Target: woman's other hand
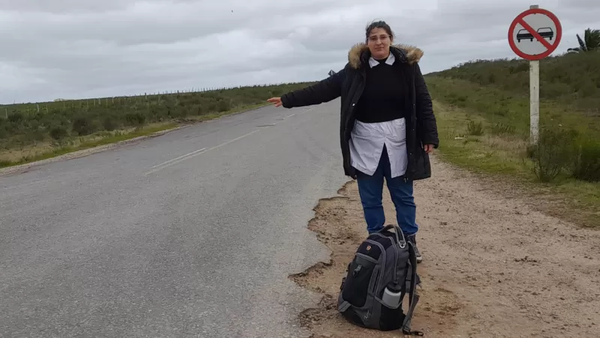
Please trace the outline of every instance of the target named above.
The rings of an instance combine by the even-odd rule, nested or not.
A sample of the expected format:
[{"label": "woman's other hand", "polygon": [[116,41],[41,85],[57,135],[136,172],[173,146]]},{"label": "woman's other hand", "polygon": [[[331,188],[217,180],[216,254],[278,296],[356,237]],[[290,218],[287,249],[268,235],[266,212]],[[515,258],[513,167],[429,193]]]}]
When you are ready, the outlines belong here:
[{"label": "woman's other hand", "polygon": [[424,148],[425,152],[429,154],[429,153],[433,152],[434,148],[434,145],[430,144],[426,144],[425,146],[424,144]]}]

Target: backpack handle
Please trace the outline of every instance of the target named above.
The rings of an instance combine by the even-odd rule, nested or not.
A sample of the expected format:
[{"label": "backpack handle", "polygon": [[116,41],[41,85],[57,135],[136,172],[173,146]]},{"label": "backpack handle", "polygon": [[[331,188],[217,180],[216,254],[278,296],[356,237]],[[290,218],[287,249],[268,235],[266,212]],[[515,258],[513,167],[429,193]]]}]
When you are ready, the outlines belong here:
[{"label": "backpack handle", "polygon": [[[383,232],[389,230],[393,228],[395,229],[394,233],[398,244],[400,248],[404,249],[406,247],[407,243],[404,233],[399,226],[390,224],[388,225],[387,225],[382,229],[378,232]],[[402,241],[401,243],[399,236],[399,232],[402,236]]]}]

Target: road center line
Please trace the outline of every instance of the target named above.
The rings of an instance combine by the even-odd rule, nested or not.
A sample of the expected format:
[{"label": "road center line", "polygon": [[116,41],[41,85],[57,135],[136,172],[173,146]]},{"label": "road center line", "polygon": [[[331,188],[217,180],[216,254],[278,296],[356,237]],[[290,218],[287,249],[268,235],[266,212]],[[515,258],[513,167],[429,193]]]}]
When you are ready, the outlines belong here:
[{"label": "road center line", "polygon": [[40,179],[33,181],[22,183],[16,185],[0,187],[0,191],[8,191],[13,190],[18,188],[22,188],[36,184],[41,183],[46,183],[53,180],[55,178],[47,178],[43,179]]},{"label": "road center line", "polygon": [[182,158],[190,156],[203,151],[207,149],[206,148],[202,148],[202,149],[197,150],[183,155],[154,166],[151,168],[156,168],[172,162],[173,162]]},{"label": "road center line", "polygon": [[256,130],[218,145],[210,148],[203,148],[187,154],[178,157],[162,163],[153,167],[153,169],[143,174],[146,176],[150,174],[166,168],[189,159],[207,152],[216,149],[234,142],[244,138],[253,134],[261,130],[256,128]]},{"label": "road center line", "polygon": [[207,152],[216,149],[229,144],[233,142],[237,141],[253,134],[260,131],[260,129],[256,129],[256,130],[231,140],[226,142],[210,148],[205,151]]}]

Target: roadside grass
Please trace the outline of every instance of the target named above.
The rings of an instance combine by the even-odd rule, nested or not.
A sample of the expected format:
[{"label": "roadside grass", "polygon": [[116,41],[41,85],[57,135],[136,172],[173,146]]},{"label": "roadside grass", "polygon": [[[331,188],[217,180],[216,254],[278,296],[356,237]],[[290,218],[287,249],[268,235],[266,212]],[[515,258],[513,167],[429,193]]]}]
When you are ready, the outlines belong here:
[{"label": "roadside grass", "polygon": [[[600,228],[600,183],[598,179],[600,167],[600,119],[587,111],[572,111],[559,102],[543,99],[540,108],[541,136],[539,146],[535,149],[529,146],[529,95],[519,95],[488,85],[482,85],[465,80],[430,74],[426,79],[434,100],[434,106],[438,120],[441,145],[440,156],[445,160],[458,166],[494,179],[496,184],[505,185],[506,190],[516,188],[520,195],[529,196],[532,204],[549,214],[574,222],[583,226]],[[577,179],[578,169],[588,175],[587,179]],[[589,159],[583,161],[582,151]]]},{"label": "roadside grass", "polygon": [[77,100],[62,100],[53,102],[33,103],[0,106],[0,168],[24,164],[63,155],[74,151],[86,149],[148,135],[187,124],[211,120],[223,116],[257,108],[268,105],[266,101],[269,97],[282,95],[286,92],[309,85],[311,83],[292,83],[266,86],[253,86],[198,92]]},{"label": "roadside grass", "polygon": [[105,131],[77,138],[71,138],[59,145],[54,145],[50,143],[39,143],[35,145],[19,149],[5,150],[0,153],[0,168],[9,167],[43,160],[67,154],[73,152],[133,139],[139,137],[151,135],[155,133],[171,129],[178,127],[178,124],[173,122],[159,123],[152,124],[142,127],[125,130],[120,130],[109,132]]}]

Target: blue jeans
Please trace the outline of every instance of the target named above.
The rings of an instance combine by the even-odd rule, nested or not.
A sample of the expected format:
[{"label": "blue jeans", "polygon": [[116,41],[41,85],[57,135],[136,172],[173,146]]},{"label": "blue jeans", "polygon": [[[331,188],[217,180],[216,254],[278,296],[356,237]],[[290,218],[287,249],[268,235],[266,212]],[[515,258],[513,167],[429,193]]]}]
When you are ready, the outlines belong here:
[{"label": "blue jeans", "polygon": [[418,230],[418,226],[416,223],[416,206],[414,202],[413,191],[413,181],[400,177],[391,178],[390,163],[386,149],[384,148],[378,167],[372,177],[357,170],[357,182],[365,219],[367,224],[367,230],[369,234],[378,231],[383,228],[385,221],[385,216],[382,204],[382,198],[384,177],[392,200],[395,206],[396,212],[397,223],[402,230],[406,235],[414,235]]}]

